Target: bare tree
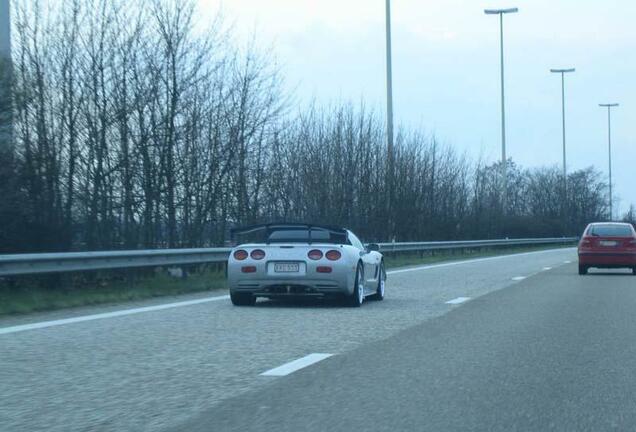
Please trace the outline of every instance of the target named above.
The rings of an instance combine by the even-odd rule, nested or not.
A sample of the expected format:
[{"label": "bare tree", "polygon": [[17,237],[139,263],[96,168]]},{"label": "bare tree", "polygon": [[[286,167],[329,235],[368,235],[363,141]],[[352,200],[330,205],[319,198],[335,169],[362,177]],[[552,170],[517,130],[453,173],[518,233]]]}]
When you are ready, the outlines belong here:
[{"label": "bare tree", "polygon": [[[500,192],[500,165],[472,161],[423,131],[399,128],[390,178],[386,170],[384,117],[362,102],[299,106],[289,112],[291,98],[283,87],[283,76],[269,51],[258,49],[255,37],[244,47],[237,44],[219,19],[204,32],[197,30],[194,0],[62,0],[62,7],[51,8],[43,1],[14,3],[16,28],[12,93],[0,95],[0,121],[15,120],[14,146],[0,146],[0,182],[4,199],[0,206],[0,243],[6,251],[205,246],[223,244],[230,226],[272,220],[314,221],[348,226],[370,240],[412,240],[576,234],[587,221],[607,218],[606,185],[594,168],[570,173],[567,206],[563,206],[560,174],[556,168],[524,169],[508,160],[509,194],[505,213]],[[392,184],[392,207],[386,207]]]}]

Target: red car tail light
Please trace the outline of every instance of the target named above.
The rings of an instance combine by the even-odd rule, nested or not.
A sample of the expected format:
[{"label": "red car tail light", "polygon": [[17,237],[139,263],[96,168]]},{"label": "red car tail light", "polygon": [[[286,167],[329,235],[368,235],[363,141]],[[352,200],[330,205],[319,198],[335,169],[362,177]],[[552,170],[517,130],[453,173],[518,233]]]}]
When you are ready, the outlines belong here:
[{"label": "red car tail light", "polygon": [[318,273],[331,273],[332,271],[332,267],[324,266],[320,266],[316,269]]},{"label": "red car tail light", "polygon": [[241,269],[242,272],[245,273],[255,273],[256,271],[256,267],[254,266],[243,266]]},{"label": "red car tail light", "polygon": [[235,260],[241,261],[247,259],[248,255],[247,251],[243,250],[236,250],[233,255]]},{"label": "red car tail light", "polygon": [[328,260],[333,261],[339,260],[341,258],[341,254],[339,251],[335,250],[329,250],[325,255]]},{"label": "red car tail light", "polygon": [[323,256],[323,255],[322,251],[315,249],[308,252],[308,258],[312,260],[320,260]]},{"label": "red car tail light", "polygon": [[252,259],[257,260],[261,260],[266,256],[265,251],[264,251],[260,249],[256,249],[252,251],[250,255]]},{"label": "red car tail light", "polygon": [[580,243],[580,247],[592,247],[592,242],[590,238],[583,238]]}]

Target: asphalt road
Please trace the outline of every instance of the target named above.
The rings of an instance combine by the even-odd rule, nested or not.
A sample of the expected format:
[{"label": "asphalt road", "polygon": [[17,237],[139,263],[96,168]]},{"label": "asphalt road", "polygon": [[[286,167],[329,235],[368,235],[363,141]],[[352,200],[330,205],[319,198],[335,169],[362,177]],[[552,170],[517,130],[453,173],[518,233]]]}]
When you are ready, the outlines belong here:
[{"label": "asphalt road", "polygon": [[281,379],[266,388],[225,401],[178,429],[192,431],[503,431],[636,431],[636,279],[630,274],[604,274],[581,278],[574,275],[574,266],[570,265],[535,276],[513,287],[478,298],[443,316],[405,330],[390,338],[372,343]]},{"label": "asphalt road", "polygon": [[[262,431],[341,430],[636,430],[636,411],[633,340],[636,336],[636,278],[625,275],[576,276],[574,250],[562,250],[397,271],[390,274],[386,301],[366,303],[361,309],[348,309],[335,304],[285,304],[264,301],[253,308],[233,308],[227,299],[135,313],[32,329],[15,327],[67,317],[59,313],[0,321],[0,431],[54,431],[257,430]],[[261,376],[267,371],[313,353],[327,353],[333,356],[285,376]],[[112,312],[112,308],[91,308],[72,312],[75,317]],[[134,306],[156,306],[156,301]]]}]

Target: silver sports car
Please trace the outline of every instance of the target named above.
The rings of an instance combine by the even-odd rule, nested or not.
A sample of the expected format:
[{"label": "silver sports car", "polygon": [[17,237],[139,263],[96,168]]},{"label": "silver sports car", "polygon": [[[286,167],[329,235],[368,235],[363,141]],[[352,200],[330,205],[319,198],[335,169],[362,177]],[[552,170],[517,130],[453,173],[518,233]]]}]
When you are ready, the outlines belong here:
[{"label": "silver sports car", "polygon": [[309,224],[282,223],[251,226],[232,230],[233,237],[247,240],[233,249],[228,260],[228,284],[233,304],[238,306],[253,305],[258,297],[274,298],[289,297],[344,297],[349,306],[358,307],[368,298],[379,300],[384,299],[386,275],[383,258],[377,244],[364,245],[351,231],[337,227]]}]

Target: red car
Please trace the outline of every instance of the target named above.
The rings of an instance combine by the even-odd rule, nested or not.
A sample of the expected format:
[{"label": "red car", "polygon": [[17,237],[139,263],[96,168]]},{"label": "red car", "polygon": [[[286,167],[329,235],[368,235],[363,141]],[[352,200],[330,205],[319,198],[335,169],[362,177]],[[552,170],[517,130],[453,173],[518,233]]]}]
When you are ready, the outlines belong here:
[{"label": "red car", "polygon": [[578,247],[579,263],[579,275],[586,275],[591,267],[608,269],[619,268],[627,268],[632,269],[632,273],[636,276],[636,231],[632,225],[627,223],[591,223],[586,229]]}]

